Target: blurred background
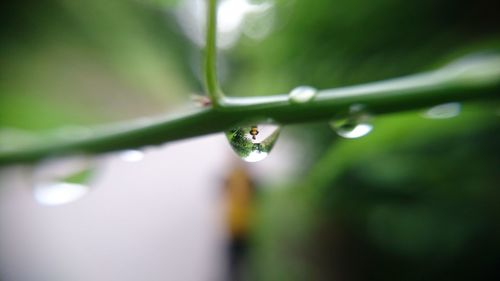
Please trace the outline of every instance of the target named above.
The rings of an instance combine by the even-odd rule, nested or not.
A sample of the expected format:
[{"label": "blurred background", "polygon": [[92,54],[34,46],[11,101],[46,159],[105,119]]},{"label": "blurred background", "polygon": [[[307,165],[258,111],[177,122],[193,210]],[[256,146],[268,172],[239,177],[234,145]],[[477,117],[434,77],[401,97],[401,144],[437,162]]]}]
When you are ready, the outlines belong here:
[{"label": "blurred background", "polygon": [[[0,168],[0,281],[114,280],[500,280],[500,125],[500,105],[497,100],[469,103],[456,102],[420,110],[373,117],[370,134],[356,139],[344,139],[330,128],[328,121],[285,126],[269,157],[258,163],[245,163],[234,154],[223,133],[155,146],[101,155],[83,155],[46,159],[34,165],[13,165]],[[56,0],[34,1],[5,1],[0,6],[0,150],[27,146],[48,134],[70,139],[92,135],[92,126],[131,120],[146,122],[158,115],[189,110],[196,106],[191,97],[203,95],[201,67],[206,0]],[[385,79],[430,70],[465,55],[498,52],[500,47],[499,2],[488,0],[363,1],[359,0],[220,0],[218,12],[219,74],[224,91],[233,96],[283,94],[302,84],[325,89]]]}]

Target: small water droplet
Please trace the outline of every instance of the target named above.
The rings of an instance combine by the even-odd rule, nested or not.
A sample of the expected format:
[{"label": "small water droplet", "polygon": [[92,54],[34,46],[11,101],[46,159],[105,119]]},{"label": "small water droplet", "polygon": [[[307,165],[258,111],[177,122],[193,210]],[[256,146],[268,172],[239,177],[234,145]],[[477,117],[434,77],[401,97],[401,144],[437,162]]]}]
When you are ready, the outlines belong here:
[{"label": "small water droplet", "polygon": [[289,101],[296,104],[305,103],[310,101],[314,98],[318,91],[314,88],[309,86],[301,86],[294,88],[289,94]]},{"label": "small water droplet", "polygon": [[225,133],[231,146],[238,156],[242,158],[244,161],[251,162],[257,162],[266,158],[273,147],[280,133],[280,126],[269,124],[261,124],[257,125],[251,125],[232,129]]},{"label": "small water droplet", "polygon": [[372,118],[370,114],[368,114],[362,105],[352,105],[349,110],[347,117],[333,119],[330,123],[330,125],[335,132],[340,136],[346,138],[350,138],[350,139],[363,137],[371,132],[373,128],[371,121]]},{"label": "small water droplet", "polygon": [[447,103],[438,105],[433,107],[429,109],[424,113],[424,117],[431,119],[442,119],[451,118],[455,117],[459,115],[461,111],[461,104],[456,102],[451,102],[453,103]]},{"label": "small water droplet", "polygon": [[119,154],[120,159],[121,159],[126,162],[138,162],[144,159],[144,154],[142,151],[138,150],[124,150],[126,151],[121,151]]},{"label": "small water droplet", "polygon": [[35,199],[39,204],[46,205],[60,205],[72,202],[77,200],[85,195],[89,190],[88,186],[78,184],[62,182],[53,182],[55,183],[40,184],[35,186],[33,192]]},{"label": "small water droplet", "polygon": [[21,149],[24,147],[32,145],[38,141],[40,141],[40,136],[32,132],[15,128],[10,128],[4,127],[6,128],[0,128],[0,151],[11,151]]},{"label": "small water droplet", "polygon": [[89,128],[81,126],[67,126],[59,128],[55,132],[55,134],[59,137],[71,140],[77,140],[87,138],[92,136],[93,134],[92,130]]},{"label": "small water droplet", "polygon": [[44,161],[36,165],[33,170],[33,195],[36,202],[42,205],[54,206],[69,203],[78,200],[88,193],[90,189],[89,183],[94,171],[94,161],[85,157],[74,157],[59,159],[52,159]]}]

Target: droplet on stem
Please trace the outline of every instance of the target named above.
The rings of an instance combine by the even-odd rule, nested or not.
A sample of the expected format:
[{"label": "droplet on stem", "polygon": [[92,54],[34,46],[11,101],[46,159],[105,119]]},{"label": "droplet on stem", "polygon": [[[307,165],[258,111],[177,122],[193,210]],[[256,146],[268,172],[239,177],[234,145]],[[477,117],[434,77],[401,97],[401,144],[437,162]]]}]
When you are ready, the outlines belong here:
[{"label": "droplet on stem", "polygon": [[353,139],[362,137],[368,134],[372,131],[373,127],[371,123],[372,116],[368,114],[363,105],[353,105],[349,108],[349,112],[346,117],[334,118],[330,123],[330,125],[335,132],[341,137]]},{"label": "droplet on stem", "polygon": [[314,98],[318,91],[314,88],[309,86],[301,86],[294,88],[289,94],[289,101],[292,103],[298,104],[305,103],[310,101]]},{"label": "droplet on stem", "polygon": [[442,104],[432,107],[429,109],[424,113],[424,117],[431,119],[442,119],[451,118],[455,117],[459,115],[461,111],[461,104],[457,102],[451,102],[453,103],[448,103]]},{"label": "droplet on stem", "polygon": [[42,205],[55,206],[73,202],[81,198],[89,192],[90,188],[90,181],[94,172],[94,161],[86,157],[78,156],[61,159],[52,159],[41,162],[36,165],[33,170],[33,195],[36,202]]},{"label": "droplet on stem", "polygon": [[226,132],[226,136],[232,148],[239,157],[248,162],[257,162],[266,158],[273,147],[279,135],[280,127],[276,125],[268,124],[262,124],[260,125],[252,125],[235,128]]}]

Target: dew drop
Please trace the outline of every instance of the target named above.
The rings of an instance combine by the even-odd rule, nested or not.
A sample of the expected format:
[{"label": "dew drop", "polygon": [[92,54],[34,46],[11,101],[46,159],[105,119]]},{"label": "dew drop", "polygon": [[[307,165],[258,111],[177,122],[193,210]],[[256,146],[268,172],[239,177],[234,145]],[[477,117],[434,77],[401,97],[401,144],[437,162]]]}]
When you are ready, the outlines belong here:
[{"label": "dew drop", "polygon": [[353,139],[362,137],[368,134],[372,131],[373,127],[371,123],[372,116],[368,114],[362,105],[354,105],[350,107],[347,117],[333,119],[330,123],[330,125],[335,132],[341,137]]},{"label": "dew drop", "polygon": [[55,133],[58,137],[67,139],[72,140],[78,140],[92,136],[93,134],[92,130],[89,128],[81,126],[66,126],[56,130]]},{"label": "dew drop", "polygon": [[33,174],[33,195],[36,202],[42,205],[51,206],[56,206],[73,202],[81,198],[89,192],[90,188],[89,184],[94,172],[94,161],[87,157],[74,157],[59,159],[52,159],[41,162],[34,167]]},{"label": "dew drop", "polygon": [[314,98],[318,91],[314,88],[309,86],[301,86],[294,88],[289,94],[289,101],[292,103],[298,104],[305,103],[310,101]]},{"label": "dew drop", "polygon": [[433,107],[429,109],[424,113],[424,117],[426,118],[433,119],[444,119],[451,118],[455,117],[459,115],[461,111],[461,104],[456,102],[451,102],[453,103],[447,103],[438,105]]},{"label": "dew drop", "polygon": [[56,182],[52,183],[35,185],[34,190],[34,195],[35,199],[39,204],[46,205],[60,205],[72,202],[77,200],[85,195],[88,191],[88,187],[84,185],[64,182]]},{"label": "dew drop", "polygon": [[280,133],[280,126],[269,124],[261,124],[259,125],[251,125],[232,129],[226,132],[226,136],[235,153],[245,161],[250,162],[257,162],[266,158],[273,147]]},{"label": "dew drop", "polygon": [[0,151],[11,151],[21,149],[24,147],[32,145],[38,141],[40,141],[40,137],[32,132],[23,130],[16,128],[0,128]]},{"label": "dew drop", "polygon": [[126,162],[138,162],[144,159],[144,154],[142,151],[138,150],[123,150],[125,151],[121,151],[119,154],[120,159]]}]

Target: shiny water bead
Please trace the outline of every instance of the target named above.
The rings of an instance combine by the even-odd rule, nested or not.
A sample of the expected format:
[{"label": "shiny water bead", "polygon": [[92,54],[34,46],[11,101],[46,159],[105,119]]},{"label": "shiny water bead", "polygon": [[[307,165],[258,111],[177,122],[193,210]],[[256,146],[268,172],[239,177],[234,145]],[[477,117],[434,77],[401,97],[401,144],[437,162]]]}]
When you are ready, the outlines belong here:
[{"label": "shiny water bead", "polygon": [[294,88],[289,94],[289,101],[292,103],[299,104],[308,102],[312,100],[316,95],[318,91],[314,88],[309,86],[301,86]]},{"label": "shiny water bead", "polygon": [[144,158],[144,152],[143,152],[140,150],[131,149],[129,150],[125,150],[118,153],[119,158],[124,161],[127,162],[139,162],[143,160]]},{"label": "shiny water bead", "polygon": [[461,111],[461,104],[457,102],[453,102],[451,103],[447,103],[434,106],[429,109],[424,113],[424,117],[431,119],[444,119],[451,118],[455,117],[459,115]]},{"label": "shiny water bead", "polygon": [[352,105],[349,110],[349,114],[345,117],[339,118],[335,118],[329,123],[331,127],[338,135],[342,137],[351,139],[358,138],[365,136],[371,132],[373,128],[371,121],[372,117],[365,109],[362,105]]},{"label": "shiny water bead", "polygon": [[90,183],[94,170],[95,162],[87,157],[77,156],[60,159],[52,159],[40,162],[33,169],[33,173],[32,177],[33,183],[33,196],[38,204],[52,206],[66,204],[78,200],[87,194],[90,189]]}]

